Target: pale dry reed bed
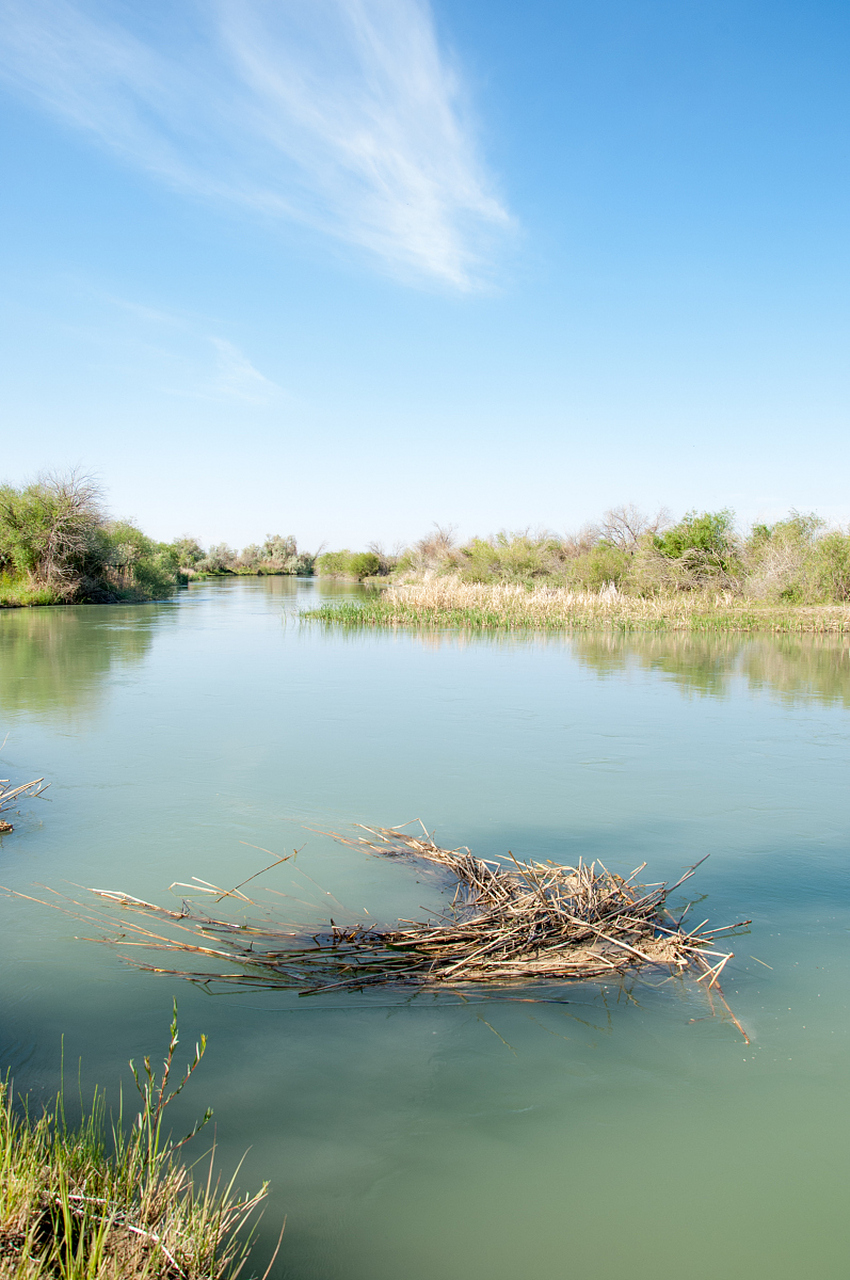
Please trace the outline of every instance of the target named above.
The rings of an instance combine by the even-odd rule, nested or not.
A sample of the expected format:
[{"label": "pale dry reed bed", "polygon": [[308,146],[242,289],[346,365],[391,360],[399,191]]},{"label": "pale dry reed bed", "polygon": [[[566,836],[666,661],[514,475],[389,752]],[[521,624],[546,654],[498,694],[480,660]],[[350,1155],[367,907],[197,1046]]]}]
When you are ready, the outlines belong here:
[{"label": "pale dry reed bed", "polygon": [[[690,928],[666,910],[667,897],[695,873],[692,867],[673,885],[638,883],[644,863],[625,879],[597,862],[570,867],[551,862],[517,861],[511,853],[501,862],[478,859],[467,848],[443,849],[423,828],[419,835],[398,828],[363,828],[365,836],[353,838],[330,832],[340,842],[367,853],[428,863],[443,871],[455,891],[449,907],[425,920],[400,920],[390,927],[358,923],[340,925],[333,919],[308,929],[280,923],[225,919],[202,913],[185,901],[177,912],[114,890],[92,890],[106,907],[83,917],[98,925],[101,938],[120,946],[143,969],[204,983],[291,988],[306,996],[391,986],[460,993],[473,987],[527,989],[536,984],[620,978],[643,969],[661,970],[676,977],[694,971],[707,994],[724,1002],[718,979],[733,953],[716,949],[716,937],[740,926]],[[198,966],[191,969],[167,967],[136,958],[140,949],[183,954]],[[233,889],[203,888],[219,902],[227,898],[257,907],[241,890],[247,881]],[[120,907],[126,918],[119,932],[109,934],[110,908]]]},{"label": "pale dry reed bed", "polygon": [[670,630],[696,632],[717,631],[800,633],[850,633],[850,606],[768,606],[741,600],[728,593],[683,593],[653,597],[624,596],[612,589],[594,593],[544,586],[470,584],[449,575],[433,577],[422,582],[392,585],[364,601],[326,604],[301,616],[347,626],[377,626],[501,630],[541,629],[546,630],[593,629],[605,628],[626,631]]}]

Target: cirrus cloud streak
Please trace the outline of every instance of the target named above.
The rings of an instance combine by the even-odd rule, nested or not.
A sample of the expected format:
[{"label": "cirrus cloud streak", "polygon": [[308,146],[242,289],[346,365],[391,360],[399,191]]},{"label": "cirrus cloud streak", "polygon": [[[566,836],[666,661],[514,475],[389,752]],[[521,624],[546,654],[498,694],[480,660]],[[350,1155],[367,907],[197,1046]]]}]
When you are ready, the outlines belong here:
[{"label": "cirrus cloud streak", "polygon": [[513,224],[487,177],[465,110],[462,79],[439,44],[427,0],[213,0],[185,9],[192,21],[158,25],[114,0],[86,4],[69,0],[0,0],[3,39],[0,73],[11,86],[175,188],[203,198],[233,202],[268,217],[293,220],[368,251],[398,275],[434,279],[465,291],[485,280],[497,238]]}]

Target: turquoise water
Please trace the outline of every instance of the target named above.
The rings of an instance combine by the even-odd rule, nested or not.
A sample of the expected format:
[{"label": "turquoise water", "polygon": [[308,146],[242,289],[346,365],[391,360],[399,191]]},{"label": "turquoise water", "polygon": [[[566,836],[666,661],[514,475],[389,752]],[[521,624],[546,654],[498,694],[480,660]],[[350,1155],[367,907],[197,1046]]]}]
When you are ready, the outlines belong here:
[{"label": "turquoise water", "polygon": [[752,1043],[709,1009],[692,983],[559,989],[557,1005],[399,998],[389,993],[303,1000],[283,991],[218,994],[131,968],[118,950],[92,943],[72,917],[19,898],[2,897],[1,1060],[37,1096],[56,1087],[63,1033],[66,1059],[84,1083],[128,1084],[127,1060],[164,1045],[172,997],[177,995],[185,1055],[202,1030],[211,1038],[206,1059],[174,1115],[177,1128],[212,1104],[222,1167],[231,1168],[247,1148],[240,1184],[272,1183],[263,1247],[288,1220],[276,1276],[304,1280],[505,1280],[526,1274],[641,1280],[842,1277],[850,1273],[844,1227],[850,1168],[848,1017],[850,660],[843,642],[762,638],[498,638],[332,633],[297,618],[322,592],[311,582],[264,579],[195,585],[173,604],[6,611],[0,617],[0,775],[19,781],[44,774],[52,784],[45,801],[27,802],[0,850],[0,883],[36,897],[77,885],[121,890],[173,906],[172,881],[234,884],[297,846],[300,858],[265,877],[272,887],[301,900],[285,910],[322,921],[330,913],[328,890],[357,918],[420,914],[442,902],[433,879],[339,846],[311,829],[423,819],[445,845],[469,844],[477,854],[576,860],[597,857],[621,873],[646,860],[649,879],[669,879],[709,852],[693,884],[714,924],[753,917],[723,978],[727,997]]}]

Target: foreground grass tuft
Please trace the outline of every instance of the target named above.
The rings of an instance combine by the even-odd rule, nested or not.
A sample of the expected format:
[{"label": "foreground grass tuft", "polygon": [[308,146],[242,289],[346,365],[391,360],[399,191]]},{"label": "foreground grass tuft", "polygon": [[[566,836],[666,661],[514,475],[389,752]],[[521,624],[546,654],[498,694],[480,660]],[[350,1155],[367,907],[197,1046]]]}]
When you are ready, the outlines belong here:
[{"label": "foreground grass tuft", "polygon": [[231,1180],[223,1189],[214,1177],[210,1154],[197,1185],[190,1170],[177,1160],[177,1152],[211,1117],[208,1111],[189,1136],[176,1143],[163,1132],[164,1111],[192,1076],[205,1051],[203,1037],[181,1079],[171,1082],[177,1039],[176,1005],[167,1052],[159,1078],[146,1057],[140,1072],[130,1063],[143,1102],[128,1135],[120,1122],[108,1119],[103,1095],[98,1093],[77,1127],[68,1127],[61,1093],[51,1108],[34,1119],[25,1103],[23,1109],[15,1108],[10,1081],[0,1082],[0,1280],[204,1280],[226,1280],[244,1270],[252,1240],[248,1219],[266,1195],[265,1185],[254,1197],[239,1198]]},{"label": "foreground grass tuft", "polygon": [[324,605],[301,616],[347,627],[390,626],[483,630],[587,630],[605,628],[624,632],[643,631],[821,633],[850,633],[850,606],[762,606],[714,593],[689,593],[643,598],[610,592],[576,592],[564,588],[471,584],[447,576],[420,583],[395,586],[365,601]]}]

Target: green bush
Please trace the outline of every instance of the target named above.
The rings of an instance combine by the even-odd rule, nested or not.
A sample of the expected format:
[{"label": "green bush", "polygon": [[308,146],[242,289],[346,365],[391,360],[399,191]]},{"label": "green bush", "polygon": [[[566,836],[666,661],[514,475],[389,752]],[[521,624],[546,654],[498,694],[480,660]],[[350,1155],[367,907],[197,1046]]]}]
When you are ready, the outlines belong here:
[{"label": "green bush", "polygon": [[624,549],[606,541],[600,541],[588,551],[578,555],[568,566],[568,585],[579,589],[591,591],[599,591],[609,584],[613,584],[619,590],[624,588],[628,581],[632,565],[632,556]]},{"label": "green bush", "polygon": [[210,547],[202,559],[196,565],[196,572],[209,575],[222,575],[234,573],[237,567],[239,558],[238,553],[224,542]]},{"label": "green bush", "polygon": [[550,535],[533,536],[527,533],[510,533],[503,531],[489,539],[475,538],[448,557],[447,567],[458,569],[464,581],[476,583],[527,583],[542,578],[556,578],[563,574],[568,557],[562,542]]},{"label": "green bush", "polygon": [[850,534],[835,531],[824,535],[817,540],[813,566],[812,583],[815,597],[826,602],[850,602]]},{"label": "green bush", "polygon": [[323,553],[316,558],[316,572],[321,576],[352,576],[351,566],[352,554],[347,548],[339,551]]},{"label": "green bush", "polygon": [[201,560],[203,560],[205,553],[198,541],[192,535],[185,535],[170,544],[173,548],[176,556],[179,570],[184,575],[192,574]]},{"label": "green bush", "polygon": [[180,555],[175,544],[158,543],[150,539],[131,522],[111,522],[104,530],[105,538],[104,559],[111,572],[112,583],[125,598],[147,600],[166,597],[174,590],[180,571]]},{"label": "green bush", "polygon": [[370,551],[353,554],[349,560],[351,574],[359,580],[380,575],[381,563],[377,554]]},{"label": "green bush", "polygon": [[662,555],[671,559],[682,559],[689,557],[692,561],[725,569],[735,551],[734,516],[730,510],[724,509],[718,513],[689,511],[679,523],[663,533],[654,535],[655,545]]},{"label": "green bush", "polygon": [[296,539],[293,535],[283,536],[269,534],[259,552],[259,572],[300,576],[309,576],[313,573],[315,556],[308,552],[299,552]]},{"label": "green bush", "polygon": [[104,518],[97,488],[89,479],[73,474],[66,476],[47,475],[20,490],[7,486],[0,487],[0,572],[27,581],[30,586],[52,588],[58,598],[76,599],[81,581],[98,576],[102,569],[103,531]]},{"label": "green bush", "polygon": [[[366,578],[374,577],[388,572],[388,558],[383,556],[377,551],[352,552],[347,549],[334,552],[326,552],[315,558],[315,571],[321,576],[352,578],[361,581]],[[393,557],[392,568],[398,562]]]}]

